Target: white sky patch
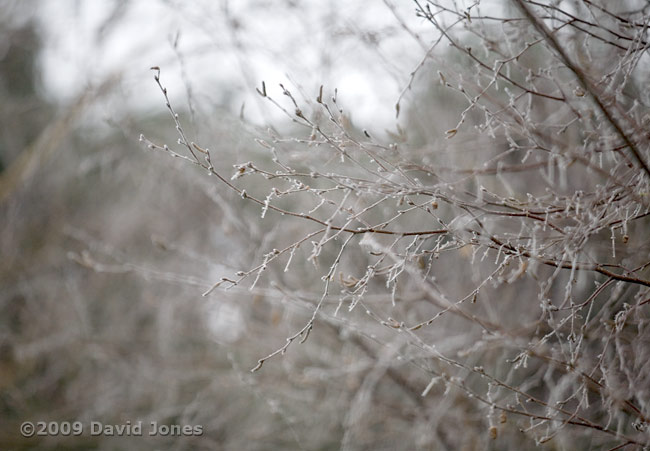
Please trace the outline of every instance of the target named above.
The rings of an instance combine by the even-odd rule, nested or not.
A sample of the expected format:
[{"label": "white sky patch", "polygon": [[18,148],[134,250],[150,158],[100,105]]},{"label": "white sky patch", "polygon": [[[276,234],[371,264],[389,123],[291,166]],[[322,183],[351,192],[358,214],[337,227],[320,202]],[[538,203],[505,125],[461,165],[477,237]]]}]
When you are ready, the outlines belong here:
[{"label": "white sky patch", "polygon": [[371,74],[360,71],[350,71],[333,81],[339,92],[340,104],[344,106],[344,111],[357,127],[368,129],[390,128],[395,122],[394,96],[384,94],[388,91],[382,87],[383,83],[389,84],[391,80],[381,80],[382,83],[372,82]]},{"label": "white sky patch", "polygon": [[[45,89],[55,98],[62,101],[72,98],[90,84],[97,84],[114,72],[121,72],[129,95],[125,96],[126,107],[139,111],[164,107],[148,67],[155,65],[162,68],[162,81],[167,86],[173,102],[178,106],[186,106],[186,90],[181,75],[180,62],[171,45],[175,35],[180,34],[178,49],[182,55],[188,80],[196,96],[229,108],[236,115],[244,102],[246,119],[258,123],[280,119],[283,115],[258,96],[255,90],[263,81],[281,98],[278,82],[298,91],[289,80],[294,80],[313,101],[322,83],[330,93],[337,87],[347,112],[355,123],[370,130],[394,129],[395,117],[394,105],[401,89],[408,81],[408,74],[423,55],[422,50],[400,26],[383,2],[349,1],[338,0],[325,3],[313,0],[299,2],[299,7],[287,2],[256,0],[231,1],[226,11],[223,2],[163,2],[155,0],[136,0],[129,2],[124,14],[102,34],[98,34],[113,10],[113,2],[80,2],[72,0],[45,0],[37,13],[48,36],[42,62]],[[401,16],[418,32],[433,35],[432,27],[414,16],[414,3],[395,2]]]}]

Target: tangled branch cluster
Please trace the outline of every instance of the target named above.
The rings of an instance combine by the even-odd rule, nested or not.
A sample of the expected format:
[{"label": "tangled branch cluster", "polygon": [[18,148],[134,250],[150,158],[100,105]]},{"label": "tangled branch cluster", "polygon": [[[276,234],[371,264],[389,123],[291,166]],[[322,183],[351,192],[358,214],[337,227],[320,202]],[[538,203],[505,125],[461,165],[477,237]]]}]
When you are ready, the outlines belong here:
[{"label": "tangled branch cluster", "polygon": [[[253,371],[303,341],[320,322],[341,324],[354,334],[395,350],[389,359],[377,359],[377,365],[409,375],[402,381],[420,394],[418,414],[433,421],[437,398],[454,397],[453,407],[448,414],[480,423],[494,439],[510,420],[540,445],[554,439],[582,440],[580,447],[601,446],[613,449],[650,445],[649,360],[650,248],[647,231],[650,202],[650,97],[648,93],[648,5],[641,2],[606,3],[587,0],[552,2],[513,0],[511,9],[481,8],[480,1],[465,7],[454,2],[414,1],[417,13],[437,33],[395,106],[403,125],[384,139],[352,125],[334,90],[329,97],[323,87],[310,100],[281,85],[281,98],[274,98],[263,82],[259,94],[284,112],[294,125],[289,135],[270,129],[267,137],[256,141],[270,154],[270,161],[238,163],[231,178],[215,168],[212,151],[189,140],[168,98],[157,67],[155,77],[175,122],[182,152],[141,137],[149,147],[191,161],[259,209],[263,221],[273,214],[290,225],[292,240],[278,249],[269,249],[256,266],[219,280],[205,295],[246,283],[251,288],[262,282],[270,266],[290,273],[298,257],[314,265],[319,278],[303,283],[273,275],[270,289],[311,303],[311,316],[283,345],[259,360]],[[453,99],[459,109],[430,106],[423,112],[407,105],[410,92],[436,78],[438,98]],[[441,136],[433,135],[438,115],[457,114],[456,125]],[[455,450],[454,437],[437,437]],[[318,296],[307,295],[318,282],[322,285]],[[350,316],[357,311],[365,312],[365,320]]]}]

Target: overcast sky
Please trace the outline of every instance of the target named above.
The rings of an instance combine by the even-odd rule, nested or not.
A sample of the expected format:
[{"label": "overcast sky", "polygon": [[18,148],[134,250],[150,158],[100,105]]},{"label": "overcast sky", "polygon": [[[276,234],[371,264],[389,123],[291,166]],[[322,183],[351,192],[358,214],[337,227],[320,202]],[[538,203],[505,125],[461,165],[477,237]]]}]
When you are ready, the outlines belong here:
[{"label": "overcast sky", "polygon": [[[245,118],[258,123],[278,117],[280,112],[269,110],[263,117],[255,90],[264,79],[270,92],[281,98],[278,83],[301,85],[309,97],[315,97],[321,82],[328,92],[338,87],[340,100],[358,126],[370,129],[393,128],[395,123],[394,105],[401,89],[407,84],[409,74],[425,53],[422,47],[400,24],[399,19],[421,35],[426,43],[435,37],[431,26],[415,16],[415,4],[409,1],[390,1],[332,0],[270,1],[258,0],[177,2],[157,0],[134,0],[117,9],[113,2],[85,2],[70,0],[40,1],[37,13],[47,34],[47,42],[42,61],[46,90],[55,97],[65,101],[84,89],[89,84],[96,84],[116,71],[123,72],[128,107],[150,109],[162,106],[160,95],[153,81],[150,66],[160,66],[174,102],[185,101],[187,96],[181,68],[198,103],[225,105],[236,113],[245,101]],[[174,53],[173,42],[177,35],[178,53]]]}]

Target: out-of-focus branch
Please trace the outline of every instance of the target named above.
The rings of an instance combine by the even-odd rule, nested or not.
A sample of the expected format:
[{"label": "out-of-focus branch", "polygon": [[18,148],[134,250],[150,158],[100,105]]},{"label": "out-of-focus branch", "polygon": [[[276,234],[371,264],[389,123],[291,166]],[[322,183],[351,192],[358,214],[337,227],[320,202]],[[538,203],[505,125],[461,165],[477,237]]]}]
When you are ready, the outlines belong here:
[{"label": "out-of-focus branch", "polygon": [[86,89],[67,109],[60,117],[46,127],[32,144],[27,147],[5,172],[0,175],[0,204],[6,200],[19,186],[29,180],[40,166],[54,153],[63,140],[68,134],[87,107],[92,104],[99,98],[109,92],[111,87],[115,85],[120,77],[119,73],[109,76],[97,89]]}]

